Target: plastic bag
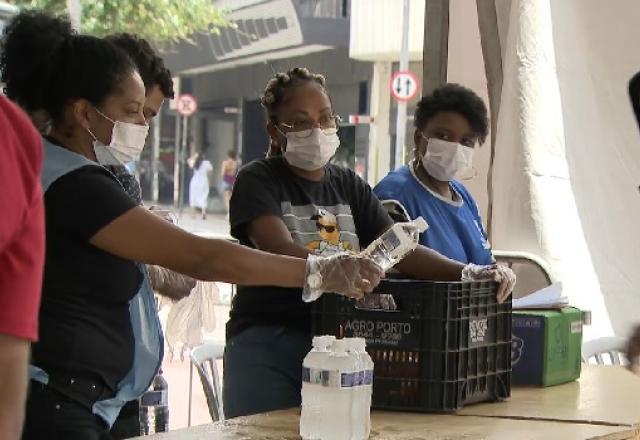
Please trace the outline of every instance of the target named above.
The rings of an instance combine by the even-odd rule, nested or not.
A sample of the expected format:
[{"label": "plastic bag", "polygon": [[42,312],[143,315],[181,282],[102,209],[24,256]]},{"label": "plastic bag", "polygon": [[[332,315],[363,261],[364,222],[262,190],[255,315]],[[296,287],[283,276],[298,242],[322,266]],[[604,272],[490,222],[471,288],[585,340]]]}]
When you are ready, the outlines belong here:
[{"label": "plastic bag", "polygon": [[193,348],[203,343],[203,332],[212,333],[216,327],[215,304],[220,302],[218,288],[215,283],[198,281],[190,295],[182,299],[173,305],[168,316],[165,334],[165,338],[172,354],[180,344],[184,348]]}]

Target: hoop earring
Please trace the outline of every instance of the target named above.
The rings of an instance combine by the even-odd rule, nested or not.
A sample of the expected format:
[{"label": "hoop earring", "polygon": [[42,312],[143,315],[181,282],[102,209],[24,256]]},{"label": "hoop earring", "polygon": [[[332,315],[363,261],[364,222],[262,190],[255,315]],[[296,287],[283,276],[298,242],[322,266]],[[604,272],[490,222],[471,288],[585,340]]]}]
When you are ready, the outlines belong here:
[{"label": "hoop earring", "polygon": [[471,169],[473,172],[471,176],[469,176],[461,177],[460,180],[467,181],[473,180],[475,178],[479,175],[477,168],[474,166],[472,166]]}]

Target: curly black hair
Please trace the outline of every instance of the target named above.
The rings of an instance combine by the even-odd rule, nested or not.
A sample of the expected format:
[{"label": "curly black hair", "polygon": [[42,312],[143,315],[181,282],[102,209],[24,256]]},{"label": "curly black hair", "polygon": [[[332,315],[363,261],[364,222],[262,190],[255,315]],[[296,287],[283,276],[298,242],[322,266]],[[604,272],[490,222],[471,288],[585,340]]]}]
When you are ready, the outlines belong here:
[{"label": "curly black hair", "polygon": [[457,84],[449,83],[435,90],[431,95],[424,97],[418,102],[415,114],[414,124],[417,129],[423,129],[429,121],[437,114],[441,112],[452,112],[457,113],[465,118],[482,144],[488,135],[489,126],[488,113],[487,108],[483,100],[474,92],[470,89]]},{"label": "curly black hair", "polygon": [[170,70],[166,68],[163,59],[159,57],[148,41],[135,35],[124,33],[107,36],[106,39],[126,52],[132,59],[136,65],[148,92],[157,85],[166,98],[174,98],[174,91],[173,82]]},{"label": "curly black hair", "polygon": [[1,79],[5,84],[5,92],[9,98],[16,102],[29,112],[44,110],[53,120],[54,124],[60,122],[67,104],[73,99],[84,98],[96,106],[100,106],[108,96],[118,92],[118,83],[136,69],[133,63],[126,53],[107,41],[95,37],[79,35],[74,31],[68,20],[57,18],[41,12],[25,11],[17,15],[4,30],[0,44],[0,63]]},{"label": "curly black hair", "polygon": [[275,113],[284,100],[286,91],[302,83],[309,82],[314,82],[327,92],[327,87],[325,78],[323,75],[310,72],[306,67],[294,67],[285,72],[277,72],[269,81],[260,100],[262,106],[265,110],[269,119],[274,120]]},{"label": "curly black hair", "polygon": [[[265,111],[268,121],[276,122],[276,115],[277,111],[285,100],[287,91],[296,86],[309,82],[317,84],[328,95],[328,90],[325,77],[321,74],[314,73],[303,67],[294,67],[285,72],[278,72],[269,80],[260,99],[261,104]],[[267,153],[267,158],[281,154],[281,148],[272,142]]]}]

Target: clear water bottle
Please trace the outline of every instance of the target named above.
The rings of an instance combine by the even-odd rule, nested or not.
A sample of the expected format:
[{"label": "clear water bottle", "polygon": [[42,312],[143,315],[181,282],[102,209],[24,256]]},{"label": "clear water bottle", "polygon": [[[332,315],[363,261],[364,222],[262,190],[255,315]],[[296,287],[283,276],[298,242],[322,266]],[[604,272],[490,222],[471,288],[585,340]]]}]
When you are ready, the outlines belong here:
[{"label": "clear water bottle", "polygon": [[386,271],[390,269],[398,263],[408,254],[417,248],[419,240],[419,234],[424,232],[428,227],[427,223],[421,216],[411,222],[396,223],[365,249],[361,254],[370,258],[378,264],[382,269]]},{"label": "clear water bottle", "polygon": [[352,421],[351,440],[361,440],[368,439],[370,434],[370,413],[373,377],[373,362],[366,350],[366,341],[362,338],[348,338],[349,351],[357,358],[355,359],[358,378],[354,391],[354,398],[352,403],[351,414]]},{"label": "clear water bottle", "polygon": [[330,354],[330,348],[336,337],[331,336],[319,336],[313,338],[312,345],[312,350],[308,353],[303,362],[302,392],[302,408],[300,422],[300,436],[305,440],[315,440],[320,439],[321,420],[323,407],[326,403],[325,395],[326,389],[322,384],[323,371],[326,361]]},{"label": "clear water bottle", "polygon": [[146,391],[140,399],[140,419],[141,435],[147,435],[169,431],[168,384],[163,375],[162,368],[155,377],[148,391]]},{"label": "clear water bottle", "polygon": [[325,382],[327,390],[320,432],[320,440],[350,440],[352,425],[351,409],[353,400],[355,376],[355,366],[354,357],[348,354],[346,340],[337,338],[332,345],[332,351],[325,364]]}]

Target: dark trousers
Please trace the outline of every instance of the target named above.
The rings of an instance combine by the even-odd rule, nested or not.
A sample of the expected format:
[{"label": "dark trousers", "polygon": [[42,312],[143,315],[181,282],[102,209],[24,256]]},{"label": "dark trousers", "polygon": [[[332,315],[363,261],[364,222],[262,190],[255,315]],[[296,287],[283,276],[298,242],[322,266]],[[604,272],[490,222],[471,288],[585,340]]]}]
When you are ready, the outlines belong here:
[{"label": "dark trousers", "polygon": [[110,434],[114,440],[121,440],[139,436],[141,431],[140,426],[140,409],[138,400],[133,400],[124,405],[119,415],[111,429]]},{"label": "dark trousers", "polygon": [[25,424],[22,439],[27,440],[112,440],[107,424],[83,405],[38,382],[31,381],[26,410]]},{"label": "dark trousers", "polygon": [[255,326],[246,330],[227,341],[224,359],[223,399],[225,417],[229,418],[300,406],[301,401],[302,361],[311,348],[311,336],[299,331],[282,327]]}]

